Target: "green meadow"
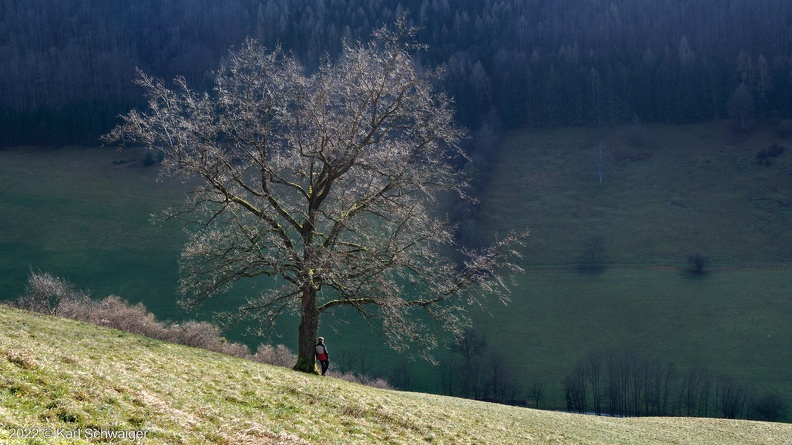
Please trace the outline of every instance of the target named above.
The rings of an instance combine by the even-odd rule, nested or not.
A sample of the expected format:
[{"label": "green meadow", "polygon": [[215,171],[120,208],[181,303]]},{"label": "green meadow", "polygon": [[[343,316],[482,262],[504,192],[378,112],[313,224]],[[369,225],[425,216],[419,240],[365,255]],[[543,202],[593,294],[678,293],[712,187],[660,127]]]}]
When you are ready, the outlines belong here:
[{"label": "green meadow", "polygon": [[[721,122],[686,126],[645,126],[641,144],[634,143],[632,127],[526,130],[505,135],[491,177],[481,195],[478,230],[482,237],[514,229],[531,231],[522,262],[526,274],[516,278],[510,305],[470,309],[477,329],[505,358],[525,388],[536,382],[545,386],[545,407],[565,408],[560,380],[588,353],[630,350],[682,369],[707,368],[713,375],[728,374],[757,389],[777,391],[792,406],[792,388],[787,377],[792,361],[790,318],[792,311],[791,231],[788,227],[792,209],[792,152],[773,158],[772,165],[757,164],[755,154],[780,140],[770,131],[735,137]],[[200,314],[185,314],[177,308],[178,252],[185,235],[177,224],[151,225],[149,216],[181,202],[190,187],[175,180],[157,182],[157,167],[143,167],[143,151],[68,147],[56,149],[13,148],[0,151],[0,299],[10,300],[22,293],[30,268],[62,276],[99,298],[113,293],[133,302],[141,301],[161,319],[207,317],[210,309],[222,308],[222,299]],[[331,314],[322,324],[334,352],[364,348],[368,350],[370,371],[387,376],[402,358],[387,351],[364,327]],[[440,391],[435,367],[411,360],[410,365],[418,379],[417,390]],[[286,320],[268,341],[294,347],[294,320]],[[698,252],[710,259],[703,275],[690,273],[686,256]],[[260,340],[237,332],[228,336],[255,346]],[[596,267],[590,267],[590,244],[597,242]],[[243,298],[254,286],[235,291],[228,299]],[[603,143],[601,182],[596,146]]]},{"label": "green meadow", "polygon": [[[517,280],[511,306],[490,308],[491,315],[477,318],[478,327],[503,349],[522,352],[510,356],[527,381],[541,381],[551,388],[559,387],[559,379],[590,352],[634,351],[648,358],[675,364],[679,369],[706,368],[715,376],[725,373],[759,389],[778,391],[787,401],[792,400],[788,371],[792,363],[790,320],[792,316],[792,229],[792,157],[789,152],[773,159],[772,165],[757,164],[756,153],[773,144],[784,144],[769,131],[735,138],[723,122],[684,126],[646,126],[642,146],[631,142],[634,127],[556,129],[513,133],[505,138],[481,205],[481,233],[491,233],[527,227],[532,235],[524,251],[525,274]],[[686,257],[699,251],[710,259],[702,274],[691,273]],[[587,244],[597,238],[600,252],[593,268]],[[595,147],[604,143],[601,182]]]},{"label": "green meadow", "polygon": [[157,226],[150,223],[150,217],[183,200],[188,187],[178,182],[158,183],[156,169],[142,167],[143,152],[139,150],[118,151],[111,148],[66,147],[62,148],[17,148],[0,151],[0,266],[4,300],[14,298],[23,292],[27,276],[31,269],[45,271],[63,277],[97,296],[116,294],[131,300],[140,300],[163,318],[179,317],[174,297],[178,276],[177,261],[183,233],[178,226]]}]

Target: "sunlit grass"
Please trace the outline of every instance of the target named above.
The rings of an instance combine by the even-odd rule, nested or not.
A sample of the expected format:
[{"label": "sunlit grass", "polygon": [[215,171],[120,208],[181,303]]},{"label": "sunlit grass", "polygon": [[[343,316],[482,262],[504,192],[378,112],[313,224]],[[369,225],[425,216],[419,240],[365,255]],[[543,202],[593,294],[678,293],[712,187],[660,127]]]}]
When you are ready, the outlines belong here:
[{"label": "sunlit grass", "polygon": [[[85,431],[111,431],[146,434],[145,444],[218,444],[404,444],[427,443],[458,444],[650,444],[659,443],[784,444],[792,440],[792,425],[705,419],[621,419],[575,415],[526,409],[424,394],[379,390],[330,378],[308,375],[191,348],[175,345],[67,320],[0,307],[0,439],[12,443],[89,443]],[[12,431],[24,427],[37,431],[83,432],[81,436],[58,440],[11,440]]]}]

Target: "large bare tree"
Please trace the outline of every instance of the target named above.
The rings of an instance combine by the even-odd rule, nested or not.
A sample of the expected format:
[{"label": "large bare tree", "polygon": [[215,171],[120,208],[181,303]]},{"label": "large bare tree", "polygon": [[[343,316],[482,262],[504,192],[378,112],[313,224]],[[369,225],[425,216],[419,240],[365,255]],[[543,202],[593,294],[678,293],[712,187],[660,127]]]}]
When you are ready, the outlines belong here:
[{"label": "large bare tree", "polygon": [[238,280],[266,275],[278,284],[233,310],[234,314],[256,317],[268,328],[286,311],[300,314],[297,370],[315,372],[314,343],[321,314],[342,306],[352,306],[398,350],[419,344],[425,352],[437,343],[438,325],[457,333],[466,320],[462,308],[489,294],[506,301],[506,289],[501,277],[506,270],[520,270],[508,258],[520,236],[507,236],[489,248],[473,252],[455,248],[452,226],[443,215],[442,197],[453,191],[464,197],[465,177],[449,162],[463,155],[456,145],[465,133],[454,122],[450,99],[432,88],[436,73],[419,69],[411,57],[414,31],[399,23],[393,30],[379,29],[370,43],[347,44],[338,60],[325,62],[311,75],[293,57],[277,49],[269,51],[250,41],[231,54],[228,63],[217,72],[212,93],[191,92],[184,80],[176,79],[176,90],[140,72],[138,81],[148,95],[148,111],[132,111],[123,117],[123,122],[104,138],[105,142],[142,143],[165,154],[164,174],[201,178],[201,185],[186,206],[173,214],[195,223],[181,256],[181,289],[194,305],[224,292]]}]

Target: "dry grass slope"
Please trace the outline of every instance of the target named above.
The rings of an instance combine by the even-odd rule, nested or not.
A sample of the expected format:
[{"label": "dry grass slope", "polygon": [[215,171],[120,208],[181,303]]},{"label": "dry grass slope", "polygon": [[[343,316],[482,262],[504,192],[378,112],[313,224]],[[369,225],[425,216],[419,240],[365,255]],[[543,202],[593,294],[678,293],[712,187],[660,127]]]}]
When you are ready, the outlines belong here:
[{"label": "dry grass slope", "polygon": [[[453,444],[792,444],[792,425],[727,420],[668,418],[618,419],[539,411],[423,394],[379,390],[334,379],[301,374],[198,349],[180,346],[64,319],[28,313],[0,306],[0,439],[4,443],[94,443],[96,432],[145,432],[145,444],[309,444],[318,443],[347,444],[385,443],[392,444],[438,443]],[[38,438],[25,440],[14,436],[21,427],[40,434]],[[58,439],[42,439],[43,432],[61,432]]]}]

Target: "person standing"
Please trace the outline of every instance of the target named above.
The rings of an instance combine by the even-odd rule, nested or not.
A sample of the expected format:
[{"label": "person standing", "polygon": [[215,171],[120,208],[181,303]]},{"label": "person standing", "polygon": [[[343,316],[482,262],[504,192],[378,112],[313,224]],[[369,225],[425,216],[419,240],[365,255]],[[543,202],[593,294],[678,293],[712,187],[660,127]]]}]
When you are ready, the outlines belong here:
[{"label": "person standing", "polygon": [[324,342],[324,337],[318,337],[315,349],[316,353],[316,359],[320,362],[321,366],[321,375],[324,376],[329,366],[329,358],[328,351]]}]

